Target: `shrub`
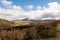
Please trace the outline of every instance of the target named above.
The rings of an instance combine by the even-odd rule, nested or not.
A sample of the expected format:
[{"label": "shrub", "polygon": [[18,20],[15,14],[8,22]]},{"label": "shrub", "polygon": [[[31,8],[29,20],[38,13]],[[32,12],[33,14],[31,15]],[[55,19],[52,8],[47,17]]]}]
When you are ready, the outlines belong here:
[{"label": "shrub", "polygon": [[[49,26],[49,27],[46,27],[45,25],[40,25],[39,27],[37,27],[37,32],[36,32],[36,36],[37,38],[52,38],[52,37],[56,37],[56,27],[52,26],[51,27]],[[50,28],[49,27],[50,27]]]},{"label": "shrub", "polygon": [[24,40],[33,40],[32,35],[31,37],[30,32],[27,31],[25,37],[24,35]]}]

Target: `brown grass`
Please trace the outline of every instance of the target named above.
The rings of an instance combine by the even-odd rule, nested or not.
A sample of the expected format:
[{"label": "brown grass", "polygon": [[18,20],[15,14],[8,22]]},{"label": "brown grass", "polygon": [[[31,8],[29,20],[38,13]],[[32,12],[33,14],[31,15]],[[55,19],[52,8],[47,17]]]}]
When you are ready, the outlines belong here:
[{"label": "brown grass", "polygon": [[[59,21],[54,21],[54,22],[47,22],[47,23],[35,23],[35,24],[32,24],[27,22],[27,23],[16,23],[16,25],[15,26],[17,27],[16,25],[19,25],[20,27],[23,24],[25,26],[25,25],[32,25],[32,27],[30,27],[28,26],[29,28],[24,28],[20,30],[19,29],[16,30],[16,29],[8,31],[7,30],[2,30],[0,31],[0,38],[1,40],[32,40],[32,37],[34,39],[36,38],[36,40],[40,40],[40,38],[37,39],[38,36],[36,36],[36,33],[37,31],[40,27],[43,27],[43,26],[48,29],[47,31],[49,30],[49,31],[52,31],[52,30],[57,24],[59,24],[60,22]],[[27,35],[28,37],[26,37]],[[52,27],[52,26],[54,26]],[[20,25],[21,24],[21,25]],[[30,38],[30,39],[29,39]]]}]

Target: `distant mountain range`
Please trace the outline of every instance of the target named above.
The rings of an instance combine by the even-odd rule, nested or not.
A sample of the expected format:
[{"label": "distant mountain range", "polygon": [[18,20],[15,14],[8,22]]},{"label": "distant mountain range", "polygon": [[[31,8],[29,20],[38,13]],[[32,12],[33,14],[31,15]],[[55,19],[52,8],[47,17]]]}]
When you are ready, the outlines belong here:
[{"label": "distant mountain range", "polygon": [[12,21],[23,22],[51,22],[55,20],[35,20],[27,18],[20,20],[14,20]]}]

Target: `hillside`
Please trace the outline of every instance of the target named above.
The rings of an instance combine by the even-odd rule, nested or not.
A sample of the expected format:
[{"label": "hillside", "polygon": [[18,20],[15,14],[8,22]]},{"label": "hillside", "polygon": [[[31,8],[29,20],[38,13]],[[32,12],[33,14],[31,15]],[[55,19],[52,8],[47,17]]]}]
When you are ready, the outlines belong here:
[{"label": "hillside", "polygon": [[26,25],[30,25],[30,22],[14,22],[14,26],[19,26]]},{"label": "hillside", "polygon": [[14,23],[4,19],[0,19],[0,27],[3,26],[1,27],[8,26],[12,26],[13,24]]},{"label": "hillside", "polygon": [[[11,39],[18,40],[56,40],[54,39],[58,40],[59,39],[60,40],[60,29],[59,31],[60,27],[60,20],[55,20],[51,22],[52,21],[44,22],[15,22],[2,19],[0,19],[0,26],[3,26],[1,27],[6,26],[6,27],[0,29],[0,39],[3,40],[13,40]],[[10,26],[10,27],[9,28],[9,26]]]},{"label": "hillside", "polygon": [[33,21],[31,22],[28,21],[24,22],[26,21],[23,22],[19,21],[21,22],[17,21],[9,21],[4,19],[0,19],[0,26],[19,26],[26,25],[30,25],[32,22],[32,25],[38,23],[45,23],[43,24],[53,22],[60,23],[60,20],[41,20],[38,22]]},{"label": "hillside", "polygon": [[12,21],[9,21],[4,19],[0,19],[0,27],[10,27],[15,26],[13,27],[25,25],[30,25],[30,22],[18,22],[14,21],[16,22]]}]

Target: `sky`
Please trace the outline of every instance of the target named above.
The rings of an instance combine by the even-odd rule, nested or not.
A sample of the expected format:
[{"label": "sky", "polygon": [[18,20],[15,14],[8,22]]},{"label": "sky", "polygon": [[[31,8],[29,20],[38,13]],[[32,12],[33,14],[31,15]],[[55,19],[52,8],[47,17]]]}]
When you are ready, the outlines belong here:
[{"label": "sky", "polygon": [[6,19],[9,20],[17,20],[15,19],[21,20],[27,18],[35,20],[51,20],[55,19],[56,20],[60,20],[60,0],[0,0],[0,18]]}]

